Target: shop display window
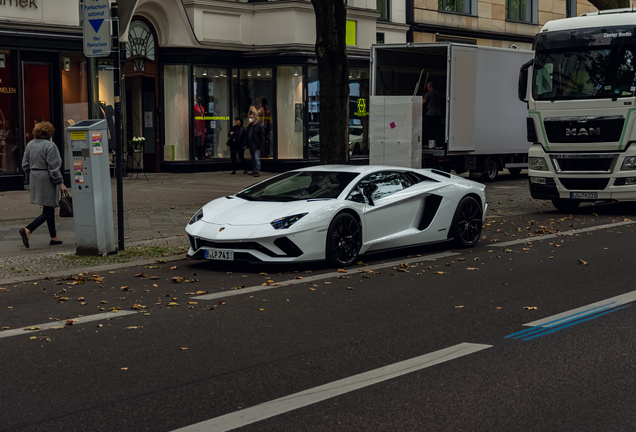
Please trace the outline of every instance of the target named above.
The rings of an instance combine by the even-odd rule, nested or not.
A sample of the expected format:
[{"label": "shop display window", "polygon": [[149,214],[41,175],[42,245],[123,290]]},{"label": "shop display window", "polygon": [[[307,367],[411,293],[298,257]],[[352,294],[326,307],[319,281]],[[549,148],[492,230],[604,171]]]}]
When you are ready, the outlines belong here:
[{"label": "shop display window", "polygon": [[240,117],[244,119],[244,125],[247,126],[247,120],[249,113],[254,112],[263,126],[265,134],[265,146],[262,150],[261,154],[261,158],[266,158],[273,157],[274,153],[274,144],[273,140],[274,132],[274,123],[273,119],[276,118],[275,108],[272,104],[273,100],[273,72],[271,68],[263,68],[256,67],[244,69],[233,70],[234,102],[233,112],[235,117]]},{"label": "shop display window", "polygon": [[302,67],[298,66],[284,66],[277,68],[277,92],[276,107],[277,105],[278,155],[278,159],[303,159],[303,154],[304,115],[303,102],[303,78]]},{"label": "shop display window", "polygon": [[165,127],[164,161],[186,161],[190,159],[190,126],[189,115],[190,111],[189,90],[189,66],[185,65],[167,65],[163,67],[164,89]]},{"label": "shop display window", "polygon": [[230,149],[226,144],[233,121],[230,118],[230,103],[228,69],[222,68],[216,68],[204,66],[194,66],[193,105],[192,114],[194,155],[197,160],[205,160],[230,157]]},{"label": "shop display window", "polygon": [[5,174],[15,174],[21,172],[21,158],[22,154],[21,141],[18,127],[19,123],[19,117],[18,105],[19,101],[17,92],[18,82],[17,63],[15,59],[15,52],[7,50],[0,50],[0,175]]},{"label": "shop display window", "polygon": [[[349,150],[352,157],[369,155],[369,141],[368,137],[369,125],[369,68],[353,68],[349,67]],[[318,137],[320,120],[320,86],[317,67],[310,67],[308,71],[308,133],[310,158],[319,158],[319,141]]]}]

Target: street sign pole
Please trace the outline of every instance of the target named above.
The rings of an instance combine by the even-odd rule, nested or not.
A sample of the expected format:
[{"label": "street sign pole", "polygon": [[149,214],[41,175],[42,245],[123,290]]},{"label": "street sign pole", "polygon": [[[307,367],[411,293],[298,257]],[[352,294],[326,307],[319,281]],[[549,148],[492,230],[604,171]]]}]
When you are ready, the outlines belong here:
[{"label": "street sign pole", "polygon": [[122,112],[121,103],[121,46],[119,42],[119,30],[118,7],[117,3],[113,3],[111,8],[112,30],[115,48],[112,54],[114,77],[114,93],[115,125],[116,153],[116,163],[117,201],[118,248],[120,252],[125,250],[124,232],[123,195],[123,147],[121,116]]}]

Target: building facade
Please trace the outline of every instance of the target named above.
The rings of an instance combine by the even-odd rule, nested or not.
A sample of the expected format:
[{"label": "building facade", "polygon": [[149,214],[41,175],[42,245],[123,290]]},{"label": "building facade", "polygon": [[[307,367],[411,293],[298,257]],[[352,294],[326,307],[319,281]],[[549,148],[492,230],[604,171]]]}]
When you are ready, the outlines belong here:
[{"label": "building facade", "polygon": [[407,0],[407,21],[411,26],[408,37],[409,42],[457,42],[478,45],[531,50],[534,37],[545,23],[552,20],[576,16],[598,10],[586,0]]},{"label": "building facade", "polygon": [[[145,170],[182,172],[220,169],[228,164],[230,153],[226,143],[234,118],[247,118],[249,111],[255,111],[264,125],[267,137],[263,157],[264,163],[277,169],[316,158],[309,145],[310,139],[317,136],[320,119],[320,88],[314,51],[315,35],[315,17],[310,0],[139,0],[125,37],[126,47],[122,93],[126,144],[134,137],[144,137],[143,164]],[[30,141],[35,117],[41,117],[52,122],[56,129],[55,140],[64,156],[66,171],[70,167],[65,145],[65,127],[89,118],[107,118],[112,135],[114,131],[113,61],[109,58],[87,59],[84,55],[80,21],[82,0],[31,0],[0,2],[0,123],[0,190],[23,188],[25,179],[20,165],[25,146]],[[394,43],[405,42],[409,28],[405,1],[371,0],[348,0],[347,5],[347,39],[350,73],[350,109],[354,112],[367,105],[369,78],[369,49],[375,42]],[[351,148],[352,157],[364,157],[368,137],[363,136],[368,119],[363,111],[358,115],[351,115],[351,139],[362,144]]]}]

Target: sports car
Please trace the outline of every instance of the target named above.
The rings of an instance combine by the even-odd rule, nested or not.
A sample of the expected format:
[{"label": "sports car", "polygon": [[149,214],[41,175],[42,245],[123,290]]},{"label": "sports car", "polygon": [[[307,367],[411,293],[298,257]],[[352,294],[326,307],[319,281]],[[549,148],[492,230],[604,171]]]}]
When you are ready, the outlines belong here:
[{"label": "sports car", "polygon": [[191,245],[187,256],[196,259],[225,260],[242,260],[271,263],[328,260],[333,266],[348,266],[357,262],[359,255],[384,250],[452,240],[460,247],[472,247],[479,241],[486,208],[484,185],[434,169],[413,169],[383,166],[352,166],[324,165],[290,171],[258,183],[236,194],[211,201],[195,213],[185,228]]}]

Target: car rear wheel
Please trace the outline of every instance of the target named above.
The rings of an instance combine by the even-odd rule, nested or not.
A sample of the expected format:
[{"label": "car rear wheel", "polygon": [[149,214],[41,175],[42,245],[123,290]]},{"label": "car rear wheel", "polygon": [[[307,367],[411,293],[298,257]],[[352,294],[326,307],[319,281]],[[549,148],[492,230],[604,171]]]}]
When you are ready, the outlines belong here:
[{"label": "car rear wheel", "polygon": [[326,251],[326,258],[330,264],[338,266],[349,266],[357,261],[359,252],[362,244],[362,234],[360,225],[356,219],[349,213],[339,213],[332,221],[327,232]]},{"label": "car rear wheel", "polygon": [[473,196],[465,196],[458,204],[452,223],[452,234],[458,246],[463,247],[473,247],[478,241],[481,234],[483,222],[483,212],[480,203]]},{"label": "car rear wheel", "polygon": [[481,178],[485,181],[493,181],[498,178],[499,171],[499,167],[496,159],[492,158],[487,158],[484,165],[484,170]]}]

